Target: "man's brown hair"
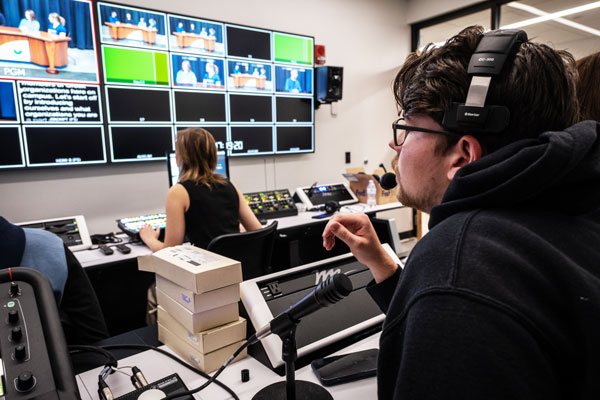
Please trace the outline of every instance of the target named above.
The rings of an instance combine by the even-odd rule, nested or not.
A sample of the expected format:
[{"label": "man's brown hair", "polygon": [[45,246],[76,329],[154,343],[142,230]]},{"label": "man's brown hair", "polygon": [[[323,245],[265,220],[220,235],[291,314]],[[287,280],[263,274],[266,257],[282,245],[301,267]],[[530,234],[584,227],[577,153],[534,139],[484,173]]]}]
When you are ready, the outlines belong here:
[{"label": "man's brown hair", "polygon": [[188,128],[177,132],[176,151],[181,163],[180,175],[179,178],[181,182],[186,181],[192,181],[197,184],[203,184],[210,187],[215,184],[223,184],[227,181],[220,175],[214,174],[218,161],[216,144],[213,136],[206,130],[202,128]]},{"label": "man's brown hair", "polygon": [[[520,139],[537,137],[540,133],[551,130],[563,130],[577,121],[578,105],[575,95],[576,75],[574,60],[569,52],[554,50],[543,44],[528,42],[522,44],[514,57],[508,59],[501,74],[493,78],[486,99],[486,105],[505,105],[510,111],[510,125],[500,134],[475,135],[486,151],[490,153],[507,144]],[[414,52],[409,55],[394,81],[394,92],[398,106],[407,116],[419,114],[428,116],[441,125],[444,111],[449,109],[453,102],[464,103],[471,79],[467,72],[469,61],[483,35],[483,27],[472,25],[450,39],[441,47],[428,46],[421,52]],[[443,153],[458,141],[458,136],[440,136],[440,144],[436,150]]]},{"label": "man's brown hair", "polygon": [[577,95],[579,102],[581,120],[593,120],[600,121],[600,52],[598,52],[578,60],[576,64],[579,76],[577,83]]}]

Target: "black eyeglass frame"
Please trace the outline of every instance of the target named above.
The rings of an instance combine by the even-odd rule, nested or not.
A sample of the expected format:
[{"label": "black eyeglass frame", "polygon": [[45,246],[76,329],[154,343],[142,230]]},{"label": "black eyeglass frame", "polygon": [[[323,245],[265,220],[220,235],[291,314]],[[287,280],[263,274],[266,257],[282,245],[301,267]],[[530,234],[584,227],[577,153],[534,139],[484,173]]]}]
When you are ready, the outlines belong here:
[{"label": "black eyeglass frame", "polygon": [[[392,127],[395,146],[402,146],[406,140],[409,133],[414,131],[418,132],[422,132],[435,134],[439,134],[449,136],[462,136],[461,134],[452,132],[435,130],[413,126],[410,126],[402,124],[398,124],[399,121],[404,121],[405,119],[404,117],[400,117],[392,123]],[[402,143],[398,143],[398,137],[397,130],[402,130],[406,131]]]}]

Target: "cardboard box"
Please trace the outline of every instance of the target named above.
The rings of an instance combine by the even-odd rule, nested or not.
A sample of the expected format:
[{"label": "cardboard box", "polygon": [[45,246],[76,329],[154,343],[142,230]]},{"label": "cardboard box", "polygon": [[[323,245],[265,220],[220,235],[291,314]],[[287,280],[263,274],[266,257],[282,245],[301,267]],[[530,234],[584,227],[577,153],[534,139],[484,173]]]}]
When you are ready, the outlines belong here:
[{"label": "cardboard box", "polygon": [[159,275],[156,275],[156,287],[193,313],[202,312],[214,308],[233,303],[239,302],[240,298],[240,291],[238,283],[204,293],[198,294],[188,289],[182,287]]},{"label": "cardboard box", "polygon": [[[183,341],[176,335],[159,323],[158,326],[158,336],[159,340],[180,356],[187,362],[206,373],[210,373],[218,369],[244,342],[244,340],[237,342],[208,353],[201,353]],[[245,349],[232,361],[235,362],[247,356],[247,349]]]},{"label": "cardboard box", "polygon": [[194,246],[186,245],[181,245],[162,249],[150,255],[138,256],[138,268],[143,271],[154,272],[184,288],[188,289],[195,293],[202,293],[238,283],[242,281],[241,263],[231,259]]},{"label": "cardboard box", "polygon": [[198,313],[193,313],[186,308],[182,306],[159,289],[157,287],[157,301],[160,306],[188,330],[192,332],[199,332],[203,331],[238,320],[239,316],[239,310],[237,302]]},{"label": "cardboard box", "polygon": [[246,320],[240,316],[236,321],[207,330],[199,332],[192,332],[188,330],[170,315],[159,304],[158,309],[158,323],[176,335],[186,343],[201,353],[208,353],[231,344],[246,339]]},{"label": "cardboard box", "polygon": [[[370,180],[374,180],[377,189],[376,196],[376,204],[385,204],[395,202],[397,202],[397,195],[398,187],[396,187],[391,190],[384,190],[376,179],[371,175],[365,173],[364,168],[360,167],[356,168],[347,168],[346,173],[342,175],[348,179],[350,188],[356,195],[358,198],[360,203],[367,203],[367,191],[366,193],[367,186]],[[382,169],[377,169],[372,172],[380,177],[386,172]]]}]

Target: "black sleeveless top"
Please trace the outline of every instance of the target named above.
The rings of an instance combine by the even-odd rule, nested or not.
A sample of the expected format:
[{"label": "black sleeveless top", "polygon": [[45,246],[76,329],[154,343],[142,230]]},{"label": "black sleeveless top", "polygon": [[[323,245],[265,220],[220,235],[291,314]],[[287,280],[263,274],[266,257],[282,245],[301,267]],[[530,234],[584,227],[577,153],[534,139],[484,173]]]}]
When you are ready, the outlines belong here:
[{"label": "black sleeveless top", "polygon": [[179,182],[187,190],[190,200],[190,205],[188,210],[185,214],[186,232],[188,238],[193,245],[202,248],[206,248],[210,241],[214,238],[222,234],[239,232],[239,202],[238,193],[231,183],[221,184],[215,184],[210,188],[203,184],[196,184],[190,181]]}]

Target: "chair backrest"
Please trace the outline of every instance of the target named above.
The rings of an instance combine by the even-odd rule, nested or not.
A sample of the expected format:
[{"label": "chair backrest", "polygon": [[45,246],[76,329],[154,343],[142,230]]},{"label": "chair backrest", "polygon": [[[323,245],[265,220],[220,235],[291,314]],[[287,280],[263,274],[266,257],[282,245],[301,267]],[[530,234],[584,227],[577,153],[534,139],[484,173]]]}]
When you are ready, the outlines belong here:
[{"label": "chair backrest", "polygon": [[239,233],[225,234],[212,239],[208,245],[206,250],[240,261],[242,265],[243,280],[246,280],[258,277],[270,273],[270,265],[277,224],[276,220],[266,227],[259,230]]}]

